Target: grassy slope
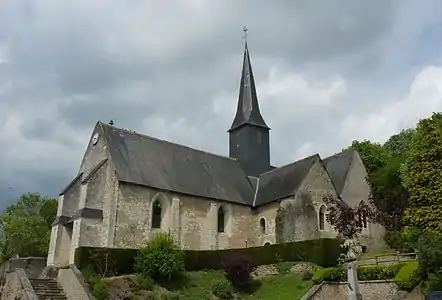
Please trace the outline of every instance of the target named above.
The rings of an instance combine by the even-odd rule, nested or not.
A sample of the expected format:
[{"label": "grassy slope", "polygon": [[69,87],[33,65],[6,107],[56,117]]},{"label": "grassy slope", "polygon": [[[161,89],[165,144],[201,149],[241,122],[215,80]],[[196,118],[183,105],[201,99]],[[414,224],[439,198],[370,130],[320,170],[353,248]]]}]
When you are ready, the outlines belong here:
[{"label": "grassy slope", "polygon": [[[304,281],[297,275],[288,273],[264,278],[258,281],[257,288],[250,294],[245,293],[241,294],[242,298],[245,300],[259,299],[260,300],[283,300],[287,299],[294,300],[301,298],[311,286],[311,281]],[[201,271],[199,272],[191,272],[187,273],[187,279],[185,283],[176,283],[172,285],[169,285],[165,288],[180,295],[182,300],[211,300],[212,298],[211,291],[212,285],[215,280],[224,278],[223,273],[216,271]],[[113,286],[117,285],[121,286],[128,286],[125,284],[113,282]],[[113,292],[117,292],[115,288]],[[123,280],[121,277],[119,280]]]},{"label": "grassy slope", "polygon": [[268,277],[261,279],[261,286],[251,295],[243,295],[244,299],[248,300],[255,299],[265,300],[269,299],[276,300],[293,300],[300,299],[307,291],[312,285],[310,281],[302,281],[299,275],[291,274],[285,274],[283,275],[279,275]]}]

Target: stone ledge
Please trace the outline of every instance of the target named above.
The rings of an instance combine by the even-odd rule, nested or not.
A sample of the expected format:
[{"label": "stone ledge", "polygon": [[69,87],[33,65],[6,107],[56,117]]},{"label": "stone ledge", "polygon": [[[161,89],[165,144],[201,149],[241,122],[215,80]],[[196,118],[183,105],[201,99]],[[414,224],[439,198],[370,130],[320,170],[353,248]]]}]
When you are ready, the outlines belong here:
[{"label": "stone ledge", "polygon": [[[340,282],[324,281],[319,284],[312,286],[304,295],[301,299],[302,300],[321,299],[325,299],[323,294],[321,297],[320,295],[322,288],[331,287],[335,287],[340,289],[348,284],[347,282]],[[407,293],[403,293],[403,291],[398,291],[393,279],[386,280],[380,280],[358,281],[361,286],[367,286],[380,284],[381,286],[385,284],[395,286],[394,290],[396,291],[391,295],[393,300],[402,300],[405,294]],[[372,295],[371,297],[368,298],[372,299]]]},{"label": "stone ledge", "polygon": [[89,300],[96,300],[96,299],[92,294],[90,290],[89,285],[87,284],[85,279],[83,275],[79,269],[73,264],[70,264],[68,268],[72,271],[75,277],[77,278],[78,282],[84,290],[85,294],[88,296]]},{"label": "stone ledge", "polygon": [[15,270],[23,289],[24,295],[25,296],[27,300],[39,300],[29,280],[26,275],[25,271],[23,269],[19,268],[18,268]]},{"label": "stone ledge", "polygon": [[[372,280],[362,281],[358,281],[359,284],[367,284],[384,283],[392,283],[395,281],[391,279],[387,279],[389,280]],[[342,282],[326,281],[321,282],[325,284],[341,285],[345,285],[348,283],[346,282]]]},{"label": "stone ledge", "polygon": [[319,283],[321,284],[316,284],[311,287],[304,295],[305,296],[302,296],[300,300],[310,300],[317,292],[322,286],[325,283],[323,282]]}]

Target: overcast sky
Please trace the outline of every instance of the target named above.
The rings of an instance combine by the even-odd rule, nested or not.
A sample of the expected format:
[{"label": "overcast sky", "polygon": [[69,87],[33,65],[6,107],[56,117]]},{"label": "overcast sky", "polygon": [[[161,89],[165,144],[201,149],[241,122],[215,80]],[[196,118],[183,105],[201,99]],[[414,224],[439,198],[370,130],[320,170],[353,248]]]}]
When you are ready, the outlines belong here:
[{"label": "overcast sky", "polygon": [[262,114],[271,129],[271,152],[273,165],[281,165],[315,153],[326,156],[339,151],[357,138],[383,142],[391,135],[442,108],[442,1],[438,0],[327,0],[248,1],[228,0],[189,0],[163,1],[131,0],[119,1],[1,0],[0,5],[0,207],[22,192],[37,192],[54,197],[76,174],[95,122],[114,119],[117,126],[224,155],[228,154],[228,129],[233,119],[237,101],[243,50],[242,29],[245,24],[249,29],[248,41]]}]

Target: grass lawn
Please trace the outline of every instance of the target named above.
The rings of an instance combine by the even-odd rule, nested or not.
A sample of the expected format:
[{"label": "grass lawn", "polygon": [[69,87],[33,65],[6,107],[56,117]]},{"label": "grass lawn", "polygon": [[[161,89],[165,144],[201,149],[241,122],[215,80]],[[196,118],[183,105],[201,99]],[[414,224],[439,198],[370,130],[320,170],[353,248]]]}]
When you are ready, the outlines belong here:
[{"label": "grass lawn", "polygon": [[244,299],[249,300],[253,299],[268,300],[293,300],[300,299],[308,290],[312,285],[311,281],[303,281],[299,275],[291,274],[286,274],[282,275],[278,275],[264,278],[260,280],[261,284],[257,290],[250,295],[243,295]]},{"label": "grass lawn", "polygon": [[[247,300],[257,299],[262,300],[283,300],[287,299],[294,300],[301,298],[312,285],[311,281],[303,281],[299,275],[288,273],[263,278],[258,281],[253,292],[249,294],[245,293],[241,294],[242,299]],[[179,295],[181,300],[213,300],[211,292],[212,286],[214,281],[225,277],[220,271],[200,271],[198,272],[188,272],[184,282],[172,282],[166,285],[161,286]],[[129,285],[124,282],[130,279],[127,277],[120,277],[112,280],[107,284],[112,287],[112,294],[116,294],[120,290],[122,290]],[[160,288],[157,284],[154,290],[158,290]],[[148,299],[141,296],[137,299]]]}]

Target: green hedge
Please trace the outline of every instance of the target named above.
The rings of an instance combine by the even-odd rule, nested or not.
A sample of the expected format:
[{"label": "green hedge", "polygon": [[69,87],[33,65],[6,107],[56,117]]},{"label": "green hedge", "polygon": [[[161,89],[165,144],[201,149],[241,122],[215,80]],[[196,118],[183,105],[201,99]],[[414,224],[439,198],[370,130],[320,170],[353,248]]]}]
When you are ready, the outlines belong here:
[{"label": "green hedge", "polygon": [[399,289],[403,290],[410,291],[419,283],[421,279],[419,273],[419,265],[418,261],[412,261],[414,262],[409,262],[403,265],[403,266],[399,271],[394,279],[394,281],[399,288]]},{"label": "green hedge", "polygon": [[[246,254],[251,256],[257,265],[263,265],[275,263],[283,261],[304,261],[311,262],[323,267],[337,266],[337,261],[344,249],[340,246],[343,240],[337,239],[319,239],[305,241],[271,245],[267,246],[236,249],[199,251],[193,250],[186,250],[186,260],[185,265],[187,270],[218,269],[222,268],[223,261],[228,257],[234,255]],[[89,266],[94,267],[98,273],[102,273],[105,264],[108,272],[116,274],[128,274],[133,273],[133,266],[139,250],[136,249],[96,248],[90,247],[82,247],[76,249],[75,256],[75,263],[80,269]]]},{"label": "green hedge", "polygon": [[[377,280],[382,280],[393,279],[399,271],[403,266],[403,264],[395,264],[397,265],[379,266],[371,266],[357,267],[358,279],[362,281]],[[329,281],[338,282],[347,281],[347,271],[346,267],[333,267],[327,268],[318,269],[313,276],[312,281],[317,284],[323,281]]]}]

